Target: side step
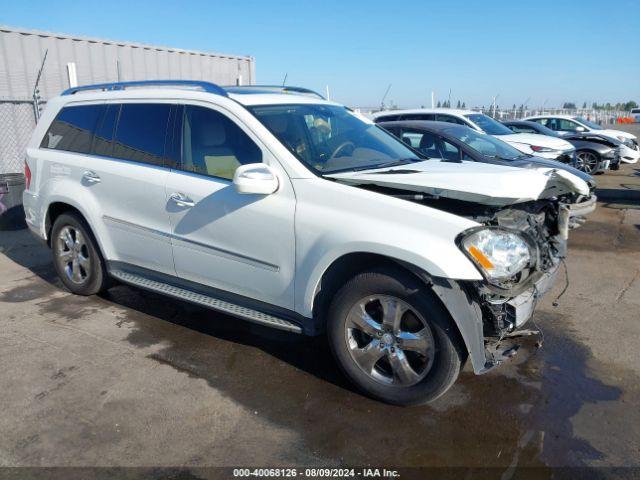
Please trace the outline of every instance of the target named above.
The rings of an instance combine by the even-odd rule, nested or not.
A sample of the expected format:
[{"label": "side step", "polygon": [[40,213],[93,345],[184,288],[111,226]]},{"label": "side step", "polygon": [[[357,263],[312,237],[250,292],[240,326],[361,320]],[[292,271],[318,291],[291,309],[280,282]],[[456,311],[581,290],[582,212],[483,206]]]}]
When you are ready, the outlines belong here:
[{"label": "side step", "polygon": [[110,270],[110,274],[115,278],[125,283],[148,290],[166,295],[181,300],[206,307],[224,313],[274,328],[298,333],[302,332],[301,328],[297,325],[281,318],[225,301],[206,295],[198,293],[158,281],[149,279],[145,277],[120,270]]}]

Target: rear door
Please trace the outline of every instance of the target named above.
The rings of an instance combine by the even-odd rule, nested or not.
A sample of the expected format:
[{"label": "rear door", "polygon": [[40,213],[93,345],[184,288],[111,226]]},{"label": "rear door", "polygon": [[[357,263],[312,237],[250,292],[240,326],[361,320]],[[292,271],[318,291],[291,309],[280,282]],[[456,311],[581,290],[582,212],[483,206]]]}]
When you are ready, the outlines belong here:
[{"label": "rear door", "polygon": [[112,260],[118,261],[175,276],[170,237],[169,218],[166,209],[165,185],[169,171],[166,158],[167,134],[173,109],[170,103],[123,103],[105,105],[106,110],[97,128],[92,147],[92,159],[85,172],[83,180],[88,195],[93,195],[101,209],[103,223],[107,234]]},{"label": "rear door", "polygon": [[[174,259],[178,276],[187,280],[288,309],[293,309],[294,294],[295,246],[294,224],[295,198],[293,188],[286,173],[272,155],[240,121],[228,112],[204,105],[185,105],[181,117],[181,161],[169,176],[167,184],[167,203],[171,222]],[[270,195],[245,195],[237,193],[231,179],[239,164],[266,162],[277,171],[280,184],[278,190]]]}]

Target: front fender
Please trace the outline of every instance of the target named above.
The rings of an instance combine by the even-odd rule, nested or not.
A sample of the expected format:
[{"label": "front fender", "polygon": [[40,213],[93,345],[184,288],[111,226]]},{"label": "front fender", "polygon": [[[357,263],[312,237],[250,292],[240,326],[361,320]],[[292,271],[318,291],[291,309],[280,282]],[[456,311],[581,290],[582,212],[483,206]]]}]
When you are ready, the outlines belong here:
[{"label": "front fender", "polygon": [[[442,255],[431,257],[427,257],[415,251],[408,250],[389,244],[383,244],[368,242],[352,242],[340,244],[334,249],[321,256],[317,255],[323,248],[321,241],[313,248],[299,266],[297,279],[299,280],[296,291],[302,294],[296,296],[296,311],[306,317],[312,317],[315,298],[322,278],[326,271],[337,261],[346,255],[357,253],[373,254],[382,256],[397,262],[411,265],[436,277],[448,277],[447,271],[454,267],[458,278],[469,280],[483,280],[477,269],[461,251],[453,244],[449,246],[440,245],[433,250],[439,251]],[[312,264],[311,260],[319,257],[320,260]]]}]

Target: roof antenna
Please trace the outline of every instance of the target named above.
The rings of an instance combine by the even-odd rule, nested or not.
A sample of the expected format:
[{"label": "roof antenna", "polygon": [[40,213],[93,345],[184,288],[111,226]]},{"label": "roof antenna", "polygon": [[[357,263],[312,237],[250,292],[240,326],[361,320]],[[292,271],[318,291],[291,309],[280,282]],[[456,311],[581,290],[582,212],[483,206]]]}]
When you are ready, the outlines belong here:
[{"label": "roof antenna", "polygon": [[285,74],[282,84],[283,88],[285,86],[288,75],[288,73],[285,73]]},{"label": "roof antenna", "polygon": [[381,110],[383,110],[385,109],[385,105],[384,103],[387,96],[391,88],[392,84],[389,84],[382,98],[381,103]]}]

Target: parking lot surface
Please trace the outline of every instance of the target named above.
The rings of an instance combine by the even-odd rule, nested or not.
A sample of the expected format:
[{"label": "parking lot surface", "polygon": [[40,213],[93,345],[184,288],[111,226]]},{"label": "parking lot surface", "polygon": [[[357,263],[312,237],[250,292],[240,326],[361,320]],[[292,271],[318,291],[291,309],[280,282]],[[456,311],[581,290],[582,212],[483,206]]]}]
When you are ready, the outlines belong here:
[{"label": "parking lot surface", "polygon": [[[98,297],[79,297],[67,293],[56,278],[48,250],[25,230],[0,232],[0,462],[4,466],[264,466],[293,465],[460,466],[498,467],[505,470],[526,466],[640,466],[640,286],[640,197],[608,194],[583,227],[571,233],[568,267],[569,288],[555,308],[551,303],[564,287],[564,278],[540,304],[534,320],[545,335],[541,350],[529,341],[513,360],[483,376],[474,376],[467,368],[451,391],[430,407],[396,408],[366,398],[353,391],[335,365],[322,338],[313,339],[271,330],[126,286],[119,286]],[[640,190],[640,165],[625,165],[621,171],[605,175],[606,190]]]}]

